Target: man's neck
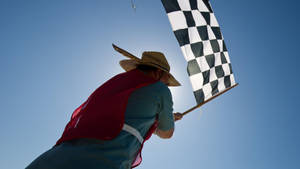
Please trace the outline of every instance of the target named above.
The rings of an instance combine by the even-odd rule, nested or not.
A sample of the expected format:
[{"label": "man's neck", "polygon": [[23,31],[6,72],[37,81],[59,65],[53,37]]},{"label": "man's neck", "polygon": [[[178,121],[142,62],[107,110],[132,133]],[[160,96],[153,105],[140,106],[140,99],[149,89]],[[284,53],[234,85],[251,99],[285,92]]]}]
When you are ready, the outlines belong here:
[{"label": "man's neck", "polygon": [[138,70],[142,72],[147,76],[150,77],[156,80],[160,80],[159,79],[156,75],[154,71],[146,71]]}]

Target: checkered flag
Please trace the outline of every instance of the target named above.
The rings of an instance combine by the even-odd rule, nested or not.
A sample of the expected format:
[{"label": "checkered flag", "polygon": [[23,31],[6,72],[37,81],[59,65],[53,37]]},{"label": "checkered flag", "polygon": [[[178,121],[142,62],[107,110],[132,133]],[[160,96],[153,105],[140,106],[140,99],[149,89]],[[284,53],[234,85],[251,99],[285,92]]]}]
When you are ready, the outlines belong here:
[{"label": "checkered flag", "polygon": [[161,0],[166,11],[174,33],[178,41],[184,56],[188,63],[187,65],[187,69],[193,89],[196,100],[198,105],[208,100],[214,96],[224,92],[236,85],[233,74],[228,52],[218,23],[210,5],[209,0]]}]

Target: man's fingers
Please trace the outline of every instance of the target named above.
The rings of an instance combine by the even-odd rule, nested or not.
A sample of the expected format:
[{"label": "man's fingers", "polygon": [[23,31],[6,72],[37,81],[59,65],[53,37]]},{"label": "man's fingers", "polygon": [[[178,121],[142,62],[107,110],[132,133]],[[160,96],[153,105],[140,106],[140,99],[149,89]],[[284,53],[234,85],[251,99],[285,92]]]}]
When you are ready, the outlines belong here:
[{"label": "man's fingers", "polygon": [[174,113],[174,119],[175,121],[180,120],[182,119],[183,115],[182,114],[177,112],[178,113]]}]

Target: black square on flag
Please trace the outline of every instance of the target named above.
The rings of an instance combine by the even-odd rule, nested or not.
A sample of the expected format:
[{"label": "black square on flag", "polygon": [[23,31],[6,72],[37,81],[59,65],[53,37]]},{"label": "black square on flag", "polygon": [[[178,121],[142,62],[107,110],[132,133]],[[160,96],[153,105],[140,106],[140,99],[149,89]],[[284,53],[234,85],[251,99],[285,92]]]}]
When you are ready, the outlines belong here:
[{"label": "black square on flag", "polygon": [[200,90],[194,91],[194,95],[196,99],[197,104],[198,103],[200,103],[204,102],[204,97],[205,99],[204,93],[202,89],[198,89]]},{"label": "black square on flag", "polygon": [[214,36],[215,35],[217,39],[221,40],[222,39],[222,35],[221,32],[220,27],[211,27],[213,32],[214,32]]},{"label": "black square on flag", "polygon": [[225,56],[223,52],[221,52],[221,60],[222,64],[228,63]]},{"label": "black square on flag", "polygon": [[210,13],[208,12],[201,12],[202,16],[203,16],[207,23],[207,25],[210,25]]},{"label": "black square on flag", "polygon": [[200,26],[198,27],[197,28],[198,32],[202,40],[202,41],[210,39],[208,37],[208,35],[207,26]]},{"label": "black square on flag", "polygon": [[217,40],[211,40],[210,42],[214,53],[220,52],[220,49],[219,44]]},{"label": "black square on flag", "polygon": [[188,0],[190,1],[190,5],[192,10],[197,10],[198,8],[197,4],[197,0]]},{"label": "black square on flag", "polygon": [[183,12],[185,16],[188,27],[194,27],[195,26],[195,22],[192,14],[191,11],[183,11]]},{"label": "black square on flag", "polygon": [[210,77],[210,70],[206,70],[208,71],[202,72],[203,78],[203,85],[207,84],[208,82],[209,84],[210,79],[209,81]]},{"label": "black square on flag", "polygon": [[164,7],[167,13],[168,13],[176,11],[180,11],[181,9],[177,1],[178,0],[161,0]]},{"label": "black square on flag", "polygon": [[174,33],[181,47],[182,46],[183,46],[190,43],[188,33],[188,29],[179,29],[181,30],[174,31]]},{"label": "black square on flag", "polygon": [[219,93],[218,88],[218,80],[215,80],[211,82],[210,83],[212,90],[212,95],[216,95],[214,94]]},{"label": "black square on flag", "polygon": [[230,74],[229,76],[225,76],[224,79],[225,87],[227,88],[231,86]]},{"label": "black square on flag", "polygon": [[215,65],[215,55],[213,54],[209,55],[206,55],[205,57],[208,64],[210,68],[214,67]]},{"label": "black square on flag", "polygon": [[188,66],[187,67],[189,76],[191,76],[195,74],[202,72],[201,71],[196,60],[194,59],[188,62]]},{"label": "black square on flag", "polygon": [[195,57],[200,57],[204,55],[203,50],[203,43],[201,42],[197,42],[199,43],[195,43],[191,44],[191,48],[193,53]]},{"label": "black square on flag", "polygon": [[220,66],[216,66],[215,69],[216,74],[218,78],[224,77],[225,74],[223,69],[222,66],[223,65],[218,65]]},{"label": "black square on flag", "polygon": [[224,40],[223,41],[223,51],[227,51],[227,50]]}]

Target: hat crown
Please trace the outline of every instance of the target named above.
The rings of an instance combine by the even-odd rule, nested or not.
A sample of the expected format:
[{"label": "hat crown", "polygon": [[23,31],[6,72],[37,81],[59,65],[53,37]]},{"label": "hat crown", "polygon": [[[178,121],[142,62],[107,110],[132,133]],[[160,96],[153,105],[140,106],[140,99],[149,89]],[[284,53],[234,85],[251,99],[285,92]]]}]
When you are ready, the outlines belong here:
[{"label": "hat crown", "polygon": [[169,86],[180,86],[180,84],[174,77],[170,72],[170,66],[166,58],[163,53],[159,52],[150,51],[146,51],[142,54],[142,58],[140,60],[139,58],[120,48],[114,45],[113,44],[114,49],[130,59],[122,60],[120,62],[121,67],[126,71],[129,71],[137,68],[137,66],[142,64],[152,66],[160,69],[168,73],[169,77],[167,84]]},{"label": "hat crown", "polygon": [[141,64],[152,64],[156,66],[157,66],[165,71],[170,72],[170,66],[166,58],[163,53],[159,52],[149,51],[145,51],[147,52],[143,52],[141,60]]}]

